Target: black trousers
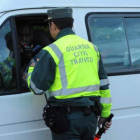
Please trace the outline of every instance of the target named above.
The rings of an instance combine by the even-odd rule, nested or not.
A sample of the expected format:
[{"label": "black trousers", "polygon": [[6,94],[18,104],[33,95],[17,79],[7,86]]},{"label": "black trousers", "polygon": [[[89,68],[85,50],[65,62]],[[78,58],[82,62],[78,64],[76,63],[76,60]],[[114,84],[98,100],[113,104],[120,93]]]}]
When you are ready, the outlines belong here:
[{"label": "black trousers", "polygon": [[83,112],[77,112],[75,113],[67,114],[67,116],[69,120],[71,125],[70,129],[66,132],[61,134],[58,134],[52,133],[52,140],[93,140],[96,130],[97,126],[97,118],[95,117],[95,113],[93,112],[89,115],[88,116],[84,116]]}]

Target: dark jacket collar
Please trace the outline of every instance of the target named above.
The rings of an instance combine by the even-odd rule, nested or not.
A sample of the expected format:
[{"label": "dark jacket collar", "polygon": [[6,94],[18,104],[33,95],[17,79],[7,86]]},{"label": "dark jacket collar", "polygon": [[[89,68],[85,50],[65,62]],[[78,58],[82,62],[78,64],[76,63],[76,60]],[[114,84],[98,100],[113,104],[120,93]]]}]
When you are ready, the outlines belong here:
[{"label": "dark jacket collar", "polygon": [[56,40],[57,40],[62,37],[68,35],[73,34],[74,35],[75,34],[72,30],[71,28],[64,28],[66,29],[62,29],[58,34],[56,38]]}]

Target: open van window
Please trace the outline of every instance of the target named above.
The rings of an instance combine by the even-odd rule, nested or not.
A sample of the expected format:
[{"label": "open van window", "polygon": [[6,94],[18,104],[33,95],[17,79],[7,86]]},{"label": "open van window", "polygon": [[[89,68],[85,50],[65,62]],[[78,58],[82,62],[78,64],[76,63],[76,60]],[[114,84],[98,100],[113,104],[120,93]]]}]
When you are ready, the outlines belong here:
[{"label": "open van window", "polygon": [[[27,74],[28,68],[30,64],[30,61],[34,61],[36,62],[38,55],[41,49],[50,44],[54,41],[53,40],[49,32],[48,25],[45,21],[48,17],[45,15],[32,15],[28,16],[19,16],[14,18],[15,20],[15,29],[14,33],[16,33],[16,39],[14,39],[18,42],[14,45],[13,40],[12,32],[14,29],[11,30],[10,21],[8,21],[4,24],[0,30],[0,69],[1,81],[0,86],[1,88],[0,93],[5,93],[13,94],[14,91],[17,91],[17,78],[21,79],[21,85],[22,85],[20,90],[23,92],[27,92],[29,91],[26,80],[27,78]],[[17,67],[21,70],[20,74],[20,78],[16,76],[16,67]],[[19,55],[19,62],[17,65],[15,59],[15,55]],[[15,47],[18,53],[19,54],[14,54],[14,49]]]},{"label": "open van window", "polygon": [[41,49],[50,44],[53,40],[50,35],[47,22],[45,22],[45,19],[47,19],[47,16],[39,15],[40,16],[35,15],[37,16],[32,16],[18,17],[15,19],[16,21],[17,36],[18,40],[19,50],[20,56],[21,68],[22,74],[21,72],[22,79],[22,83],[23,91],[29,91],[27,84],[27,75],[28,69],[30,65],[30,61],[34,61],[35,63],[37,62],[37,58]]}]

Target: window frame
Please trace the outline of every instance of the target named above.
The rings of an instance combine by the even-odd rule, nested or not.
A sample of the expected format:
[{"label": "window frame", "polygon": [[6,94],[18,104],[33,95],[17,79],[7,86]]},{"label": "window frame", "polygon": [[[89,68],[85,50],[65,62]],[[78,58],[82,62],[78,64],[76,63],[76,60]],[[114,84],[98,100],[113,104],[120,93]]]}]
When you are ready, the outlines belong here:
[{"label": "window frame", "polygon": [[0,96],[8,95],[19,94],[21,91],[21,82],[20,78],[21,80],[20,75],[20,73],[21,69],[20,71],[19,55],[17,47],[18,46],[16,38],[15,24],[15,20],[13,16],[8,17],[1,25],[0,28],[1,31],[1,29],[6,23],[7,22],[9,21],[10,22],[10,26],[12,35],[13,47],[13,51],[15,55],[16,69],[16,77],[17,91],[11,91],[0,93]]},{"label": "window frame", "polygon": [[16,25],[16,20],[14,20],[18,17],[34,16],[45,15],[47,14],[45,13],[34,13],[30,14],[26,14],[14,15],[10,16],[3,21],[3,22],[0,26],[0,31],[1,29],[8,20],[10,23],[11,30],[12,34],[13,46],[14,53],[15,55],[16,69],[16,73],[17,79],[16,77],[17,83],[17,91],[12,91],[0,93],[0,96],[10,95],[21,94],[31,92],[29,91],[24,91],[22,87],[22,82],[21,69],[20,56],[19,52],[20,54],[18,47],[18,39]]},{"label": "window frame", "polygon": [[[87,13],[85,17],[85,21],[87,32],[88,38],[90,42],[92,42],[91,39],[90,32],[89,21],[90,17],[102,18],[106,18],[117,17],[122,18],[123,22],[124,23],[124,17],[125,18],[140,18],[140,12],[89,12],[91,13]],[[112,70],[106,70],[109,77],[110,76],[124,75],[139,74],[140,74],[140,68],[132,68],[131,62],[130,60],[130,67],[131,67],[130,69],[126,69]],[[129,43],[128,42],[128,38],[126,32],[127,32],[126,29],[125,24],[124,24],[123,24],[125,30],[126,40],[128,47],[129,54],[129,58],[131,61],[130,51]]]}]

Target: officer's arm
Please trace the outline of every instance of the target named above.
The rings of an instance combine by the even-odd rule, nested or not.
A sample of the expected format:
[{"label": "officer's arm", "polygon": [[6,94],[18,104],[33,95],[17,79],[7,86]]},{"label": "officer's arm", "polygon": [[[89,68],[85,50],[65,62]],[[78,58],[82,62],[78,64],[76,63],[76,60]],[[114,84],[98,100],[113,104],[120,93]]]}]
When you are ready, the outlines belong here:
[{"label": "officer's arm", "polygon": [[111,101],[111,96],[109,86],[109,82],[107,76],[107,74],[104,68],[101,56],[100,55],[99,66],[99,71],[100,85],[100,89],[101,99],[100,104],[101,102],[102,110],[101,117],[108,117],[110,114],[112,104]]},{"label": "officer's arm", "polygon": [[31,65],[29,68],[28,73],[28,86],[32,92],[33,92],[38,95],[43,93],[50,88],[54,81],[55,77],[55,69],[56,65],[52,57],[46,50],[42,50],[39,55],[39,59],[38,59],[39,61],[34,65],[36,66]]}]

